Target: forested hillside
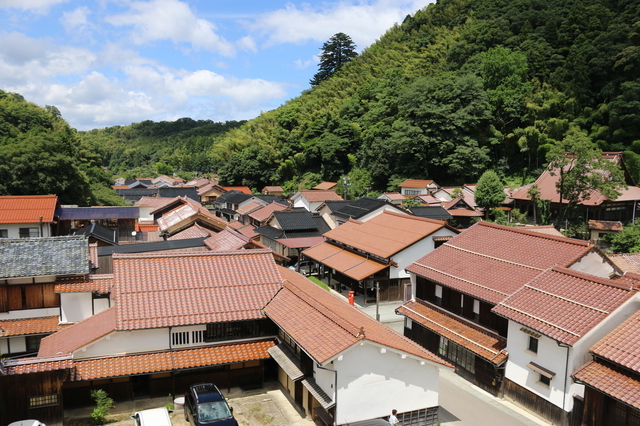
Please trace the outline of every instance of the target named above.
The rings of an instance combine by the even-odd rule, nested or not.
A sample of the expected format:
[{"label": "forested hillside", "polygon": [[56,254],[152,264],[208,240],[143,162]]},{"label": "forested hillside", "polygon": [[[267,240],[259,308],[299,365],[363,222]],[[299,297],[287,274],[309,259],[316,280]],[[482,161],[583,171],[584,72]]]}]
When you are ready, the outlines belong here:
[{"label": "forested hillside", "polygon": [[384,190],[399,178],[431,178],[444,185],[475,181],[484,169],[493,168],[505,175],[534,175],[544,163],[550,145],[565,138],[569,130],[581,129],[603,150],[629,151],[625,157],[636,173],[640,146],[640,5],[637,1],[575,0],[445,0],[424,9],[390,30],[377,42],[327,80],[278,109],[266,113],[221,137],[209,153],[225,184],[246,184],[258,187],[266,183],[279,183],[292,190],[307,172],[332,182],[349,173],[354,196],[371,189]]},{"label": "forested hillside", "polygon": [[123,203],[122,197],[117,197],[111,186],[111,175],[104,171],[100,158],[91,147],[81,141],[76,132],[61,118],[58,109],[52,106],[41,107],[25,101],[21,95],[0,90],[0,195],[57,195],[61,204],[77,204],[82,206],[103,205],[117,205]]}]

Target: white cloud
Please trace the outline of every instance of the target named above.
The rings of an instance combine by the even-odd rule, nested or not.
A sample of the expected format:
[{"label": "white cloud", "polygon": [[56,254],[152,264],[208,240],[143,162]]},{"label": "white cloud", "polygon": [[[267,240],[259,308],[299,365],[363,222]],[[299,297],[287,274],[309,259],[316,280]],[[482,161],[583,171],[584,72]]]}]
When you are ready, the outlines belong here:
[{"label": "white cloud", "polygon": [[88,17],[92,13],[87,6],[81,6],[70,12],[63,12],[63,16],[60,20],[66,32],[71,33],[83,33],[87,30],[93,27],[90,23]]},{"label": "white cloud", "polygon": [[305,61],[299,59],[294,61],[295,68],[298,69],[305,69],[319,62],[317,59],[317,55],[313,57],[315,58]]},{"label": "white cloud", "polygon": [[255,41],[253,37],[249,36],[245,36],[238,40],[236,43],[242,50],[247,51],[253,52],[257,52],[257,46]]},{"label": "white cloud", "polygon": [[225,56],[232,56],[234,52],[233,45],[222,37],[217,34],[215,25],[207,20],[197,18],[187,3],[176,0],[154,0],[147,2],[132,2],[130,11],[124,13],[107,17],[106,21],[115,26],[133,26],[131,37],[135,44],[144,44],[160,40],[170,40],[177,44],[188,43],[195,49],[219,53]]},{"label": "white cloud", "polygon": [[69,0],[2,0],[0,3],[0,9],[7,9],[12,8],[24,10],[29,10],[35,13],[46,13],[51,6],[58,4],[67,2]]},{"label": "white cloud", "polygon": [[396,23],[402,22],[407,14],[412,14],[417,10],[433,2],[433,0],[391,0],[363,1],[356,3],[346,0],[333,3],[323,3],[323,8],[314,8],[307,4],[299,6],[289,4],[283,9],[265,13],[258,17],[251,26],[254,31],[258,31],[266,36],[265,46],[287,43],[302,43],[311,40],[323,42],[336,33],[342,32],[350,36],[359,49],[366,48]]}]

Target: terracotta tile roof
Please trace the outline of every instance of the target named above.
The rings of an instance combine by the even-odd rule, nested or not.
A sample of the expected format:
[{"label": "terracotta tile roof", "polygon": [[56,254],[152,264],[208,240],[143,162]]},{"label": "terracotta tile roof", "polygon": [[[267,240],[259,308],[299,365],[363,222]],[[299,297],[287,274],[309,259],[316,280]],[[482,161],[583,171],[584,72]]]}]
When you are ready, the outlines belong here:
[{"label": "terracotta tile roof", "polygon": [[406,180],[399,184],[398,186],[402,188],[402,187],[411,188],[427,188],[427,186],[431,185],[435,182],[432,180],[428,180],[410,179],[406,179]]},{"label": "terracotta tile roof", "polygon": [[386,198],[390,200],[405,200],[406,198],[405,196],[397,192],[389,192],[381,195],[379,198]]},{"label": "terracotta tile roof", "polygon": [[23,335],[53,333],[63,329],[65,326],[59,325],[59,316],[48,316],[50,317],[29,318],[25,318],[9,320],[4,320],[0,321],[0,337],[5,337]]},{"label": "terracotta tile roof", "polygon": [[197,206],[192,203],[188,203],[177,208],[157,219],[157,223],[161,231],[166,230],[183,222],[195,217],[200,217],[222,229],[223,229],[227,226],[227,222],[210,213],[208,209],[202,206]]},{"label": "terracotta tile roof", "polygon": [[160,227],[156,224],[146,224],[138,222],[137,222],[135,226],[135,231],[138,232],[158,232],[159,228]]},{"label": "terracotta tile roof", "polygon": [[73,359],[69,356],[56,356],[54,357],[35,357],[5,360],[0,360],[0,375],[27,374],[67,369],[71,369],[73,366]]},{"label": "terracotta tile roof", "polygon": [[283,188],[280,186],[265,186],[262,190],[262,192],[278,192],[282,193],[283,192]]},{"label": "terracotta tile roof", "polygon": [[574,372],[572,376],[577,382],[596,389],[601,392],[608,395],[633,407],[640,410],[640,382],[637,375],[633,375],[623,369],[618,369],[598,362],[592,361],[583,366]]},{"label": "terracotta tile roof", "polygon": [[629,288],[622,288],[615,281],[601,278],[560,267],[553,267],[538,276],[495,307],[493,312],[539,332],[564,344],[573,345],[609,315],[613,311],[633,295]]},{"label": "terracotta tile roof", "polygon": [[241,234],[246,237],[250,239],[253,239],[259,236],[259,234],[255,232],[255,228],[251,225],[243,225],[243,226],[237,229],[236,230]]},{"label": "terracotta tile roof", "polygon": [[0,223],[6,224],[13,223],[38,223],[41,221],[44,223],[51,223],[54,219],[54,214],[57,202],[57,195],[30,195],[28,196],[0,196]]},{"label": "terracotta tile roof", "polygon": [[340,200],[344,199],[335,192],[336,191],[330,190],[302,190],[298,193],[310,202],[321,202],[329,200]]},{"label": "terracotta tile roof", "polygon": [[276,344],[270,340],[264,341],[230,344],[160,352],[81,360],[75,360],[74,365],[75,373],[71,380],[75,381],[127,376],[193,368],[265,359],[269,358],[268,350]]},{"label": "terracotta tile roof", "polygon": [[268,219],[275,211],[280,211],[287,210],[290,206],[285,206],[274,201],[274,202],[263,207],[250,213],[249,212],[249,217],[258,221],[263,222]]},{"label": "terracotta tile roof", "polygon": [[407,267],[408,271],[482,300],[495,304],[512,294],[543,271],[556,264],[564,266],[568,266],[595,248],[585,241],[547,235],[526,230],[483,222],[479,222]]},{"label": "terracotta tile roof", "polygon": [[384,269],[389,267],[389,265],[371,260],[365,257],[341,248],[329,243],[323,243],[303,251],[303,255],[324,264],[329,268],[334,269],[356,280],[362,280]]},{"label": "terracotta tile roof", "polygon": [[250,239],[230,228],[226,228],[208,238],[204,242],[212,251],[227,251],[243,249],[250,241]]},{"label": "terracotta tile roof", "polygon": [[623,254],[609,254],[608,256],[611,261],[620,269],[625,272],[640,273],[640,253],[627,253]]},{"label": "terracotta tile roof", "polygon": [[312,357],[320,364],[324,364],[359,342],[366,340],[436,364],[451,367],[448,363],[409,339],[375,320],[332,294],[311,282],[301,275],[284,267],[278,267],[285,283],[282,289],[264,308],[265,313],[300,345]]},{"label": "terracotta tile roof", "polygon": [[57,278],[55,283],[54,292],[58,293],[79,292],[91,292],[106,293],[110,292],[113,285],[113,274],[95,274],[81,277],[67,278]]},{"label": "terracotta tile roof", "polygon": [[552,225],[538,225],[534,226],[526,225],[524,226],[519,226],[516,228],[527,230],[527,231],[538,232],[544,234],[551,235],[559,237],[563,237],[565,236]]},{"label": "terracotta tile roof", "polygon": [[227,191],[236,190],[245,194],[252,195],[252,193],[249,187],[245,186],[224,186],[220,188],[222,188]]},{"label": "terracotta tile roof", "polygon": [[172,203],[181,198],[179,197],[154,197],[142,196],[138,201],[134,203],[134,207],[150,207],[156,210]]},{"label": "terracotta tile roof", "polygon": [[[537,185],[540,193],[540,198],[555,202],[559,202],[559,195],[557,191],[556,184],[560,177],[558,172],[554,172],[553,176],[550,169],[546,169],[538,178],[534,183],[516,189],[510,194],[510,198],[522,200],[530,200],[530,196],[526,193],[533,184]],[[636,186],[630,186],[626,189],[620,189],[621,194],[614,202],[634,200],[640,200],[640,189]],[[595,206],[607,201],[611,200],[597,191],[592,191],[588,200],[582,200],[579,204]],[[622,160],[622,152],[603,152],[603,157],[619,165]],[[564,204],[568,200],[562,200]]]},{"label": "terracotta tile roof", "polygon": [[240,207],[236,210],[237,213],[241,215],[245,215],[252,212],[265,206],[266,205],[261,202],[255,201],[252,201],[245,205]]},{"label": "terracotta tile roof", "polygon": [[325,233],[325,238],[337,241],[344,244],[384,258],[388,258],[433,233],[445,227],[445,222],[385,211],[364,223],[351,220],[336,228]]},{"label": "terracotta tile roof", "polygon": [[89,259],[91,264],[91,268],[97,269],[99,267],[98,252],[98,244],[96,243],[90,243],[89,246]]},{"label": "terracotta tile roof", "polygon": [[416,301],[409,301],[396,310],[397,312],[420,324],[426,328],[448,339],[465,348],[486,360],[496,365],[500,365],[505,362],[508,356],[506,349],[506,339],[497,335],[491,334],[484,332],[478,328],[471,326],[456,318],[451,314],[431,306],[427,304]]},{"label": "terracotta tile roof", "polygon": [[179,232],[168,237],[167,240],[179,240],[183,239],[204,238],[208,238],[216,234],[214,231],[205,228],[201,226],[196,223],[183,230]]},{"label": "terracotta tile roof", "polygon": [[593,346],[591,350],[594,354],[605,359],[634,371],[640,374],[640,310],[639,310],[610,333]]},{"label": "terracotta tile roof", "polygon": [[228,223],[228,227],[229,227],[236,230],[245,226],[245,224],[237,220],[235,220]]},{"label": "terracotta tile roof", "polygon": [[622,231],[623,227],[622,222],[618,221],[591,220],[588,220],[588,229],[593,230],[619,231]]},{"label": "terracotta tile roof", "polygon": [[330,190],[336,187],[338,183],[334,182],[321,182],[321,183],[313,187],[312,189],[317,190]]},{"label": "terracotta tile roof", "polygon": [[256,250],[229,252],[191,252],[120,254],[113,254],[113,267],[115,279],[115,293],[118,309],[117,330],[127,330],[164,327],[262,318],[260,310],[280,287],[281,281],[270,250]]},{"label": "terracotta tile roof", "polygon": [[320,236],[318,237],[288,238],[278,239],[275,240],[286,247],[294,249],[303,248],[307,248],[315,246],[323,242],[325,237]]},{"label": "terracotta tile roof", "polygon": [[116,327],[116,319],[117,311],[115,306],[114,306],[90,317],[42,339],[37,357],[62,355],[71,353],[103,336],[115,331]]}]

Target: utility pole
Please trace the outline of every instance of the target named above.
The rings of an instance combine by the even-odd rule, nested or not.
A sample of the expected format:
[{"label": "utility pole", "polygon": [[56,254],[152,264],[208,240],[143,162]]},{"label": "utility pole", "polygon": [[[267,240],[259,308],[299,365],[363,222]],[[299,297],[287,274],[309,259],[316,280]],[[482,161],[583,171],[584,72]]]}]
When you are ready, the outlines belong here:
[{"label": "utility pole", "polygon": [[376,320],[379,321],[380,321],[379,308],[379,295],[380,291],[379,282],[376,282]]}]

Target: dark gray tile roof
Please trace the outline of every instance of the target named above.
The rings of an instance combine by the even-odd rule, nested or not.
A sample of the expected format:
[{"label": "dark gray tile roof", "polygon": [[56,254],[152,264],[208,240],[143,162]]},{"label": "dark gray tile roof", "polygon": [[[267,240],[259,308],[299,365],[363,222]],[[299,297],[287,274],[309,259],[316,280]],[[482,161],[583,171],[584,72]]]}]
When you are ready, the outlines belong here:
[{"label": "dark gray tile roof", "polygon": [[314,219],[312,213],[306,210],[295,210],[291,211],[275,211],[274,215],[280,226],[284,231],[317,230],[318,224]]},{"label": "dark gray tile roof", "polygon": [[255,232],[273,240],[275,240],[284,237],[284,231],[280,229],[270,226],[266,225],[254,229],[254,233]]},{"label": "dark gray tile roof", "polygon": [[98,256],[107,256],[113,253],[138,253],[180,249],[200,247],[206,247],[204,240],[209,237],[198,238],[162,241],[145,243],[128,244],[117,246],[106,246],[98,247]]},{"label": "dark gray tile roof", "polygon": [[0,239],[0,279],[7,278],[86,274],[90,273],[90,266],[88,240],[86,236],[61,236],[59,237],[27,238],[17,239]]},{"label": "dark gray tile roof", "polygon": [[218,197],[215,202],[216,205],[220,205],[224,203],[240,204],[241,203],[252,197],[252,195],[246,194],[237,190],[229,190],[223,194]]},{"label": "dark gray tile roof", "polygon": [[324,202],[326,203],[325,204],[329,209],[332,213],[337,211],[341,209],[343,207],[347,205],[352,201],[350,200],[328,200]]},{"label": "dark gray tile roof", "polygon": [[357,200],[351,200],[345,205],[335,210],[333,215],[348,218],[352,218],[356,219],[381,207],[388,203],[384,200],[370,197],[364,197]]},{"label": "dark gray tile roof", "polygon": [[409,208],[410,212],[416,216],[420,217],[433,219],[444,220],[451,219],[453,216],[445,209],[441,206],[417,206]]},{"label": "dark gray tile roof", "polygon": [[179,197],[187,197],[191,199],[199,202],[200,198],[197,192],[197,187],[168,187],[166,188],[157,188],[159,198],[160,197],[172,198]]},{"label": "dark gray tile roof", "polygon": [[63,207],[56,209],[55,216],[60,220],[74,220],[107,219],[136,219],[140,217],[139,211],[139,207]]},{"label": "dark gray tile roof", "polygon": [[118,234],[117,230],[109,229],[96,223],[93,223],[88,226],[79,229],[74,232],[73,235],[83,235],[95,238],[105,242],[112,245],[118,245]]},{"label": "dark gray tile roof", "polygon": [[258,195],[253,195],[257,198],[268,203],[269,204],[273,202],[276,202],[281,204],[288,205],[288,203],[285,198],[285,197],[277,195],[269,194],[256,194]]}]

